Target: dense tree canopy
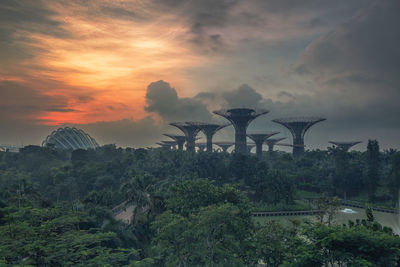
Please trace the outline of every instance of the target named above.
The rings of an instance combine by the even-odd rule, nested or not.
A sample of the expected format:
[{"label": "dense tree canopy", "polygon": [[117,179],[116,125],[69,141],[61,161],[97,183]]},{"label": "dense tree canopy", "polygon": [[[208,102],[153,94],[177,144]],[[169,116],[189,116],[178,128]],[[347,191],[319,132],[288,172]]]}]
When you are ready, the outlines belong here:
[{"label": "dense tree canopy", "polygon": [[[109,144],[94,150],[67,151],[30,146],[17,153],[0,152],[0,264],[48,266],[129,266],[254,266],[258,263],[274,266],[393,266],[399,262],[399,237],[387,228],[380,226],[371,213],[367,222],[351,222],[346,226],[330,225],[339,198],[370,200],[372,204],[390,208],[397,204],[400,186],[399,173],[400,153],[392,150],[380,152],[377,141],[370,141],[367,152],[348,152],[332,148],[327,151],[309,151],[296,158],[286,153],[277,152],[265,153],[260,161],[257,157],[237,154],[175,151],[160,149],[121,149]],[[294,221],[289,225],[282,225],[274,221],[257,225],[252,215],[253,210],[301,209],[309,207],[307,202],[325,212],[307,224]],[[125,210],[132,210],[132,215],[128,223],[116,219],[116,215]],[[310,203],[308,197],[321,195],[319,200]]]}]

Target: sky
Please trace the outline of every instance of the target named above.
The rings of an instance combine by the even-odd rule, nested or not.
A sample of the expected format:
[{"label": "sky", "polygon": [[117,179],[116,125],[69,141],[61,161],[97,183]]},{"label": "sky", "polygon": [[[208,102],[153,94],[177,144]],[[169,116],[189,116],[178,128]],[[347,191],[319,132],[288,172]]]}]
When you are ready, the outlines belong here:
[{"label": "sky", "polygon": [[[329,141],[363,141],[355,150],[364,150],[368,139],[377,139],[383,149],[400,148],[400,26],[400,0],[251,0],[5,0],[0,0],[0,144],[40,144],[52,130],[65,126],[75,126],[86,131],[101,144],[115,144],[122,147],[148,147],[165,138],[162,133],[180,133],[167,123],[177,121],[226,122],[211,112],[219,108],[238,107],[265,108],[269,113],[256,119],[250,124],[248,132],[279,131],[289,144],[292,140],[289,131],[270,120],[281,117],[318,116],[328,119],[310,128],[305,139],[307,149],[326,149]],[[214,136],[217,141],[233,141],[233,127],[227,127]]]}]

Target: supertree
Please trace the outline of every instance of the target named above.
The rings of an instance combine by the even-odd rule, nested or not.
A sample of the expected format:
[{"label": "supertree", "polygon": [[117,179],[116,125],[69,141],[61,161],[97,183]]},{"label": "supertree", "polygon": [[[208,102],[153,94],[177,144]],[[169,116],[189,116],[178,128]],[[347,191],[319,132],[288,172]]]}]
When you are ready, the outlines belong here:
[{"label": "supertree", "polygon": [[201,129],[200,126],[204,123],[198,122],[173,122],[175,123],[170,123],[170,125],[174,126],[181,130],[185,135],[187,143],[187,151],[195,152],[195,143],[196,137],[198,133]]},{"label": "supertree", "polygon": [[163,141],[155,143],[159,145],[162,147],[162,148],[170,150],[171,149],[176,145],[176,142],[174,141]]},{"label": "supertree", "polygon": [[270,111],[262,109],[240,108],[234,108],[232,109],[225,109],[214,111],[214,113],[221,116],[225,118],[231,122],[235,129],[235,152],[245,154],[247,153],[246,131],[249,124],[255,119],[260,116],[269,112]]},{"label": "supertree", "polygon": [[279,142],[287,138],[269,138],[265,140],[265,144],[266,143],[268,147],[268,151],[272,151],[274,150],[274,146]]},{"label": "supertree", "polygon": [[177,143],[178,147],[179,150],[183,150],[183,146],[186,140],[186,137],[181,135],[174,135],[168,134],[164,134],[164,136],[166,136],[172,139]]},{"label": "supertree", "polygon": [[256,146],[256,154],[259,159],[263,158],[262,157],[262,146],[265,140],[270,137],[274,135],[280,133],[278,132],[268,132],[264,133],[259,133],[247,134],[248,137],[253,140]]},{"label": "supertree", "polygon": [[362,141],[350,141],[346,142],[338,141],[329,141],[329,143],[330,143],[341,149],[346,150],[344,151],[348,151],[351,147],[360,143],[362,143]]},{"label": "supertree", "polygon": [[255,143],[247,143],[247,153],[250,154],[252,149],[257,146],[256,145]]},{"label": "supertree", "polygon": [[221,148],[223,152],[227,152],[228,149],[233,145],[235,144],[232,142],[215,142],[214,144],[218,145],[217,146],[221,147]]},{"label": "supertree", "polygon": [[304,136],[308,129],[315,124],[322,121],[326,120],[325,118],[315,117],[296,117],[294,118],[287,118],[275,119],[272,121],[282,125],[289,129],[293,137],[293,155],[296,156],[303,153],[305,149],[304,148]]},{"label": "supertree", "polygon": [[200,125],[201,131],[205,134],[207,142],[206,144],[206,148],[208,152],[212,152],[212,139],[215,133],[221,129],[230,125],[231,124],[222,124],[202,123],[204,124]]},{"label": "supertree", "polygon": [[202,142],[200,143],[196,143],[196,145],[199,149],[199,151],[205,151],[205,150],[207,147],[207,143]]}]

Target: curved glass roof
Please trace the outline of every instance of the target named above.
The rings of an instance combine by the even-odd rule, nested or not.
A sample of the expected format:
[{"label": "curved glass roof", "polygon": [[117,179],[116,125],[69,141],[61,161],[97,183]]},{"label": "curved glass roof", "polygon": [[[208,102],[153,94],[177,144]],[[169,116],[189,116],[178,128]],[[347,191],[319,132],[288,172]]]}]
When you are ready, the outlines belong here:
[{"label": "curved glass roof", "polygon": [[94,149],[100,147],[94,138],[93,138],[82,130],[74,127],[63,127],[65,128],[60,128],[54,131],[49,135],[46,138],[42,143],[42,146],[51,146],[60,149],[74,149],[72,150],[81,149]]}]

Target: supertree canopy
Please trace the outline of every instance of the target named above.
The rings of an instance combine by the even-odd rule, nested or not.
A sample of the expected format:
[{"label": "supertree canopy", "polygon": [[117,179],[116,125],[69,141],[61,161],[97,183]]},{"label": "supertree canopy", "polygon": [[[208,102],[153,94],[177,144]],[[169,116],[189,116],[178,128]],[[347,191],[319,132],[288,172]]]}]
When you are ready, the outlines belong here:
[{"label": "supertree canopy", "polygon": [[351,147],[360,143],[362,143],[362,141],[329,141],[329,142],[337,147],[346,151],[348,151]]},{"label": "supertree canopy", "polygon": [[264,133],[259,133],[247,134],[248,137],[253,140],[256,145],[256,153],[258,158],[261,159],[262,157],[262,146],[265,140],[270,137],[279,133],[280,132],[266,132]]},{"label": "supertree canopy", "polygon": [[166,136],[172,139],[177,143],[178,147],[179,150],[183,150],[183,146],[186,140],[186,136],[179,135],[165,134],[163,135]]},{"label": "supertree canopy", "polygon": [[207,142],[206,143],[206,148],[208,152],[212,152],[212,139],[215,133],[221,129],[226,127],[230,125],[231,124],[217,124],[209,123],[205,123],[200,126],[200,127],[204,134],[205,134]]},{"label": "supertree canopy", "polygon": [[289,129],[292,134],[293,138],[293,155],[298,155],[304,152],[304,136],[308,129],[315,124],[322,121],[326,120],[325,118],[315,117],[292,117],[288,118],[284,118],[271,120],[284,126]]},{"label": "supertree canopy", "polygon": [[260,116],[269,112],[270,111],[262,109],[242,108],[235,108],[231,109],[225,109],[219,110],[212,112],[223,117],[231,122],[235,129],[235,152],[245,154],[247,153],[246,136],[246,131],[249,124],[255,119]]},{"label": "supertree canopy", "polygon": [[187,151],[191,151],[194,152],[195,150],[195,143],[196,137],[198,133],[201,129],[201,126],[204,124],[201,122],[195,122],[192,121],[188,122],[174,122],[169,124],[173,126],[174,126],[181,130],[185,135],[187,144]]}]

